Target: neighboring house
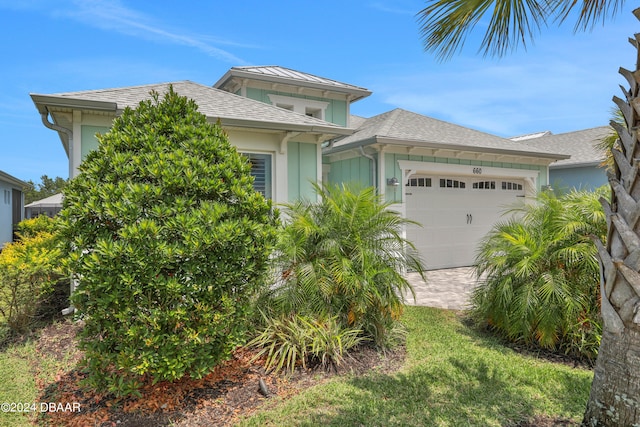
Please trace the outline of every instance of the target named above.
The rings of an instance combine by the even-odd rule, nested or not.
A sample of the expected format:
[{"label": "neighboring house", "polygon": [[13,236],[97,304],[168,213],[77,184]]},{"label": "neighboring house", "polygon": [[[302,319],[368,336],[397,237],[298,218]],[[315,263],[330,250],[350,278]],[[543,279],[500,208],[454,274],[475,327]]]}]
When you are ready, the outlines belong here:
[{"label": "neighboring house", "polygon": [[25,218],[29,219],[37,217],[41,215],[45,215],[51,218],[58,214],[62,210],[63,198],[63,194],[59,193],[43,199],[35,201],[26,205],[25,206]]},{"label": "neighboring house", "polygon": [[[472,265],[477,242],[500,217],[506,206],[534,195],[542,186],[549,184],[549,164],[570,157],[531,146],[398,109],[367,119],[350,115],[351,104],[371,94],[367,89],[277,66],[233,67],[211,87],[187,81],[171,83],[177,93],[193,99],[211,122],[220,120],[232,143],[252,160],[256,189],[278,203],[314,197],[311,183],[323,181],[372,185],[405,216],[424,224],[423,228],[413,227],[407,230],[407,236],[415,242],[425,259],[428,269]],[[114,118],[126,107],[135,107],[139,101],[150,97],[149,91],[165,92],[169,86],[162,84],[46,95],[31,94],[45,126],[57,131],[69,158],[69,176],[75,176],[79,164],[86,154],[97,147],[96,133],[107,132]]]},{"label": "neighboring house", "polygon": [[15,225],[23,219],[23,211],[24,202],[23,189],[28,184],[2,171],[0,171],[0,203],[0,249],[6,244],[13,241]]},{"label": "neighboring house", "polygon": [[528,145],[537,147],[542,150],[553,151],[570,155],[569,159],[560,160],[549,167],[549,184],[554,188],[564,191],[572,189],[578,189],[593,190],[608,183],[606,168],[600,166],[606,157],[606,153],[596,146],[605,138],[615,131],[609,126],[602,126],[583,130],[553,135],[550,131],[510,138],[515,141],[526,141]]}]

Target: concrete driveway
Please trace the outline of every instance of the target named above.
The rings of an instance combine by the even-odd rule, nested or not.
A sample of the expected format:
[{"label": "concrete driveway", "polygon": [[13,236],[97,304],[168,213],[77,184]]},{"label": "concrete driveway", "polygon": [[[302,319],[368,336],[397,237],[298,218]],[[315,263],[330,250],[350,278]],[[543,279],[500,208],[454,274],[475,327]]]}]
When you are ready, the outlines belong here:
[{"label": "concrete driveway", "polygon": [[473,267],[450,268],[452,269],[431,270],[425,272],[427,283],[421,279],[418,273],[408,273],[409,282],[413,285],[416,294],[415,302],[411,296],[407,296],[407,304],[413,305],[433,307],[456,310],[462,310],[468,307],[471,294],[477,283]]}]

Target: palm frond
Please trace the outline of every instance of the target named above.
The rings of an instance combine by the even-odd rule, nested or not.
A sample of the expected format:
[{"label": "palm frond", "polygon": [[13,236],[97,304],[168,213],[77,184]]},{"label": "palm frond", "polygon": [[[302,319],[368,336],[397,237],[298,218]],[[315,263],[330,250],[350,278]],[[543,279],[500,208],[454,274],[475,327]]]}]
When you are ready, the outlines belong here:
[{"label": "palm frond", "polygon": [[[574,349],[580,348],[586,351],[594,351],[594,346],[581,347],[581,343],[561,340],[585,339],[590,342],[598,341],[571,328],[578,328],[580,313],[597,313],[597,296],[599,273],[596,247],[588,237],[592,234],[603,236],[606,232],[606,220],[601,206],[597,201],[603,190],[592,192],[576,191],[559,197],[549,194],[540,194],[535,204],[527,205],[522,209],[520,216],[498,224],[482,240],[477,252],[476,274],[483,279],[472,295],[472,314],[474,318],[490,325],[510,339],[547,347]],[[594,354],[586,354],[587,359]]]},{"label": "palm frond", "polygon": [[557,2],[557,6],[553,9],[557,15],[560,22],[565,21],[574,10],[579,9],[574,31],[586,31],[592,29],[598,21],[605,22],[608,18],[616,15],[621,9],[625,2],[624,0],[584,0],[581,2],[573,1]]},{"label": "palm frond", "polygon": [[491,16],[489,24],[482,43],[485,55],[489,54],[500,56],[512,49],[519,43],[526,45],[545,21],[548,12],[547,1],[523,0],[438,0],[429,2],[429,5],[418,13],[418,20],[425,50],[435,52],[440,59],[448,59],[463,47],[466,38],[474,28],[487,15]]},{"label": "palm frond", "polygon": [[576,20],[575,30],[587,30],[600,20],[615,16],[620,10],[624,0],[583,0],[580,5],[575,1],[529,0],[431,0],[417,15],[424,49],[435,53],[439,59],[446,60],[462,49],[468,36],[476,26],[486,26],[486,31],[479,49],[484,55],[501,56],[521,45],[525,48],[535,37],[541,28],[551,21],[562,23],[570,17],[575,9],[579,7],[579,13]]}]

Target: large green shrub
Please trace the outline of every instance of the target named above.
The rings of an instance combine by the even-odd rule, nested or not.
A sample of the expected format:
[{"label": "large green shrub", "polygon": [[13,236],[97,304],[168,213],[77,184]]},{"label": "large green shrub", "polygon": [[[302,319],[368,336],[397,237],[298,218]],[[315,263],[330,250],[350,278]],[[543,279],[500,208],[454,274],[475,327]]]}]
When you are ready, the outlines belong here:
[{"label": "large green shrub", "polygon": [[61,231],[70,252],[68,267],[80,284],[71,299],[86,323],[80,339],[91,384],[121,394],[133,393],[142,375],[156,381],[177,379],[187,374],[197,378],[206,374],[242,342],[251,300],[266,270],[278,220],[270,202],[253,189],[249,161],[236,151],[219,125],[209,124],[194,102],[178,95],[171,88],[162,98],[155,92],[150,100],[141,102],[136,109],[126,109],[109,132],[99,137],[99,148],[88,155],[80,167],[80,174],[65,187]]},{"label": "large green shrub", "polygon": [[606,231],[605,216],[598,199],[607,194],[604,188],[596,192],[575,191],[557,198],[551,193],[540,193],[536,203],[525,205],[515,211],[517,217],[495,226],[482,242],[477,257],[477,275],[482,278],[481,285],[474,291],[472,315],[509,339],[527,344],[531,344],[593,360],[597,354],[601,333],[601,320],[599,316],[599,270],[596,248],[589,236],[596,235],[603,238]]},{"label": "large green shrub", "polygon": [[62,293],[61,303],[65,304],[65,293],[69,288],[69,281],[63,278],[59,269],[61,258],[61,251],[56,247],[55,228],[55,222],[46,216],[33,219],[25,220],[18,224],[19,240],[5,245],[0,254],[0,316],[10,331],[14,333],[24,333],[36,325],[39,320],[56,313],[62,308],[58,300],[54,299],[54,294]]},{"label": "large green shrub", "polygon": [[403,309],[404,296],[414,291],[404,275],[408,269],[422,272],[423,266],[415,248],[402,234],[404,225],[410,222],[381,200],[372,187],[357,192],[345,186],[315,185],[320,201],[303,200],[287,206],[287,222],[281,234],[275,259],[277,281],[261,305],[269,309],[272,317],[281,319],[294,314],[302,314],[317,319],[334,318],[344,328],[356,328],[362,330],[363,336],[379,346],[390,345],[400,325],[398,321]]}]

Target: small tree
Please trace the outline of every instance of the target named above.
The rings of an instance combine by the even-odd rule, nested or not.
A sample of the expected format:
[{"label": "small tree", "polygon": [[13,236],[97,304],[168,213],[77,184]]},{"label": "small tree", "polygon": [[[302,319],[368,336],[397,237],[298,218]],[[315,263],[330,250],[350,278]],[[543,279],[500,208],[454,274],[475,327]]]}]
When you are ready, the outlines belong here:
[{"label": "small tree", "polygon": [[90,384],[120,394],[134,392],[142,375],[155,381],[179,379],[186,374],[198,378],[206,374],[242,341],[251,298],[265,272],[275,235],[277,219],[269,201],[253,189],[249,162],[232,147],[220,126],[211,124],[198,111],[194,101],[181,97],[171,88],[161,100],[155,92],[150,100],[141,102],[136,109],[126,109],[107,134],[99,135],[99,148],[88,155],[80,168],[80,174],[66,187],[61,231],[70,253],[68,268],[80,283],[71,299],[85,323],[80,345],[84,351]]}]

